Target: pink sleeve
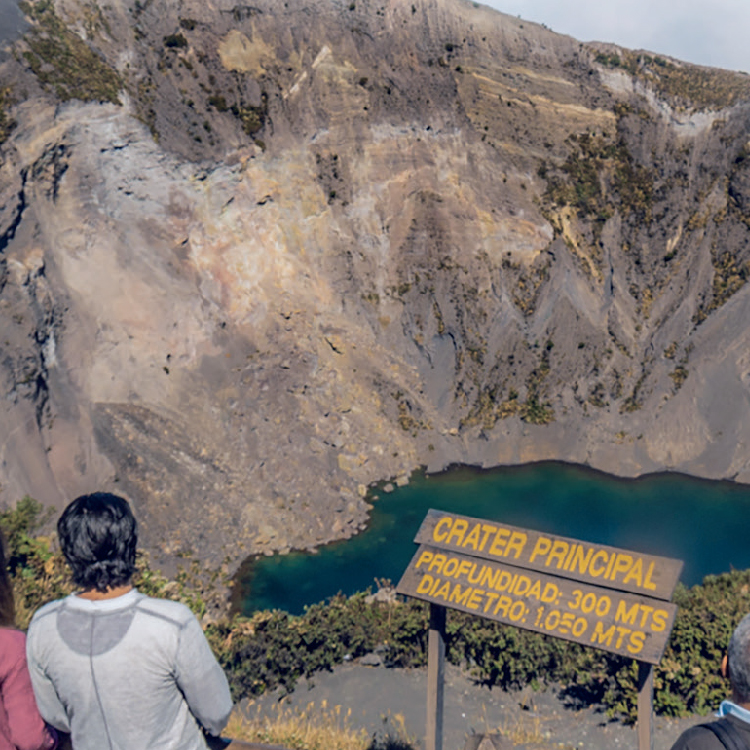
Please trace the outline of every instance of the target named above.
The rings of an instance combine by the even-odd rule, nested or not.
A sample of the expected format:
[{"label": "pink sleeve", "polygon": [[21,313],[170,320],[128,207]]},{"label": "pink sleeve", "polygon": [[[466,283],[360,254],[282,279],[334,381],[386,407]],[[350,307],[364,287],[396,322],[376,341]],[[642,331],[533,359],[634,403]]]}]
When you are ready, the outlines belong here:
[{"label": "pink sleeve", "polygon": [[56,744],[56,738],[47,728],[38,710],[35,699],[26,662],[25,653],[22,651],[15,663],[8,671],[0,689],[2,693],[2,700],[7,716],[11,742],[20,750],[52,750]]}]

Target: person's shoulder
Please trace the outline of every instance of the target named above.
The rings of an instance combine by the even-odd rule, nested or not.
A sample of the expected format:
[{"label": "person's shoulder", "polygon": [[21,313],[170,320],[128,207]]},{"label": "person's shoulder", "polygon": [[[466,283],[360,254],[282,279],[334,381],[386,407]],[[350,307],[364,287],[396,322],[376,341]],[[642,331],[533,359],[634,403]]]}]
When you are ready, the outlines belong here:
[{"label": "person's shoulder", "polygon": [[38,609],[34,614],[29,625],[29,632],[30,634],[46,620],[50,617],[56,614],[66,599],[59,599],[47,603]]},{"label": "person's shoulder", "polygon": [[691,727],[683,732],[678,739],[676,743],[672,746],[672,750],[725,750],[725,746],[717,736],[707,725],[713,722],[705,722]]},{"label": "person's shoulder", "polygon": [[17,667],[18,663],[25,659],[26,646],[25,633],[14,628],[2,627],[0,630],[0,682],[3,682],[10,671]]},{"label": "person's shoulder", "polygon": [[0,661],[2,664],[0,671],[4,671],[10,665],[25,655],[26,645],[26,637],[25,633],[15,628],[7,627],[2,627],[0,630]]},{"label": "person's shoulder", "polygon": [[0,650],[12,649],[12,648],[25,645],[26,636],[24,632],[12,627],[2,627],[0,630]]},{"label": "person's shoulder", "polygon": [[138,611],[146,616],[158,619],[174,625],[181,628],[192,622],[197,621],[195,615],[185,604],[171,600],[152,597],[142,595],[137,599],[136,608]]}]

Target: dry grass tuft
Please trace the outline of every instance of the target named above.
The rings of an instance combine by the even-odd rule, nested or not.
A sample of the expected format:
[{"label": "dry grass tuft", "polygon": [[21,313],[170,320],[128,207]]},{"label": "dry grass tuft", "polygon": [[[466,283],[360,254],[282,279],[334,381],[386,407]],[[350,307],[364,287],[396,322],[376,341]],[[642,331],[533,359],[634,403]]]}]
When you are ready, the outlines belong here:
[{"label": "dry grass tuft", "polygon": [[340,704],[330,709],[325,701],[320,706],[310,703],[302,710],[290,707],[280,702],[274,715],[262,715],[258,706],[254,717],[246,712],[234,711],[223,735],[247,742],[277,745],[294,750],[413,750],[416,744],[415,740],[407,735],[402,717],[396,714],[395,731],[384,736],[370,736],[365,729],[351,726],[352,709],[343,710]]}]

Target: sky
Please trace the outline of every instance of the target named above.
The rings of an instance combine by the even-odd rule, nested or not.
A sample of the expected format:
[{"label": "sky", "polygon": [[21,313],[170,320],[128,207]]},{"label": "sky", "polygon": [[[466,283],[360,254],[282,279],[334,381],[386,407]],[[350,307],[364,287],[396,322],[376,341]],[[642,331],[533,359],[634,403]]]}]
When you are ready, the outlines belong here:
[{"label": "sky", "polygon": [[508,14],[539,23],[543,23],[553,31],[570,35],[583,42],[594,41],[610,42],[632,49],[644,49],[696,64],[750,72],[750,0],[480,0],[484,4]]}]

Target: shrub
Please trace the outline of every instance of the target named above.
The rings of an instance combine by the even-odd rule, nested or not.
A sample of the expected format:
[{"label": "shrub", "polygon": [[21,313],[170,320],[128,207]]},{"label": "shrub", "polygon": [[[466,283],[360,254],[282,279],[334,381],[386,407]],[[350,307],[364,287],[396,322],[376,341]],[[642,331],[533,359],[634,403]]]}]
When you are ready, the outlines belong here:
[{"label": "shrub", "polygon": [[164,37],[164,43],[165,47],[170,48],[186,48],[188,44],[187,40],[183,34],[177,32]]}]

